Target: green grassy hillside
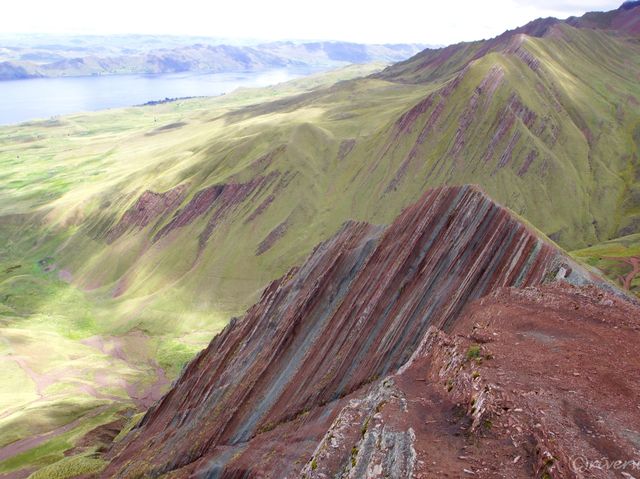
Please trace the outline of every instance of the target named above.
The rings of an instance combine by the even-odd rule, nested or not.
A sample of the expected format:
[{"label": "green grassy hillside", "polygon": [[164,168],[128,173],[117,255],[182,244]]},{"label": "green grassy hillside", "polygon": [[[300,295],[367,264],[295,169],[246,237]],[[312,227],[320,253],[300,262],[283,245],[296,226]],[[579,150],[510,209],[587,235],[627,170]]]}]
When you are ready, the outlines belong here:
[{"label": "green grassy hillside", "polygon": [[577,259],[596,268],[615,281],[618,285],[631,291],[640,297],[640,234],[635,234],[611,240],[585,249],[572,252],[573,256]]},{"label": "green grassy hillside", "polygon": [[[46,412],[54,400],[127,409],[132,403],[130,390],[164,382],[159,366],[170,376],[228,320],[254,302],[265,284],[302,260],[319,240],[326,239],[349,217],[385,224],[432,185],[479,183],[490,195],[527,219],[562,246],[573,251],[640,231],[640,44],[632,38],[557,23],[539,37],[513,33],[486,44],[476,42],[429,53],[370,77],[347,79],[366,72],[354,69],[269,89],[239,92],[221,98],[188,100],[154,106],[81,115],[0,128],[0,232],[3,238],[0,308],[5,342],[2,361],[13,372],[3,380],[12,392],[3,400],[17,411],[0,419],[0,427],[12,428],[19,437],[34,434],[16,414],[31,415],[30,404]],[[60,396],[44,395],[28,382],[29,369],[47,364],[39,373],[60,379],[49,385]],[[95,389],[97,394],[77,384],[80,376]],[[0,472],[18,468],[0,461]],[[42,420],[42,431],[59,424]],[[67,421],[87,412],[79,408]]]},{"label": "green grassy hillside", "polygon": [[[155,294],[130,294],[115,299],[109,287],[91,287],[91,281],[135,262],[139,239],[148,232],[142,231],[109,246],[93,229],[103,232],[101,215],[120,216],[132,199],[127,191],[163,183],[163,166],[172,164],[171,147],[180,142],[179,127],[162,128],[192,121],[200,134],[206,133],[209,114],[217,116],[259,102],[283,98],[377,70],[383,66],[369,65],[349,68],[259,90],[240,90],[229,96],[75,116],[0,128],[0,162],[4,178],[0,186],[0,362],[5,373],[0,380],[0,475],[21,469],[30,470],[61,460],[68,449],[91,428],[150,405],[167,387],[183,366],[226,323],[230,315],[240,313],[243,307],[236,299],[220,310],[203,304],[192,309],[189,290],[174,290],[171,297],[163,298],[164,292],[173,290],[168,283]],[[88,451],[87,461],[60,464],[63,470],[96,465]],[[167,249],[167,259],[171,251],[178,265],[184,250],[176,246]],[[74,264],[85,265],[90,272],[83,280]],[[114,212],[97,198],[112,196]],[[151,315],[142,314],[147,305],[154,305]]]}]

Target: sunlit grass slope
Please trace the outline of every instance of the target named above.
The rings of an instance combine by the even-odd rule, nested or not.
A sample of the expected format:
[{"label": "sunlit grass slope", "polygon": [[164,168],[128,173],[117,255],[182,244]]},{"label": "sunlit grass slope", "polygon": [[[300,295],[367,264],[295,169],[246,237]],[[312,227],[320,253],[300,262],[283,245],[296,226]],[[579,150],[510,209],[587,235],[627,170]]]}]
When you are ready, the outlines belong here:
[{"label": "sunlit grass slope", "polygon": [[[60,119],[60,125],[15,128],[16,135],[46,135],[46,141],[10,142],[15,167],[6,191],[12,211],[37,211],[53,238],[65,239],[51,254],[77,285],[113,303],[115,329],[120,333],[136,327],[155,334],[206,327],[199,312],[206,312],[205,324],[216,310],[223,319],[244,310],[265,283],[300,261],[319,240],[328,236],[348,217],[386,223],[428,187],[444,183],[478,182],[492,195],[535,224],[560,244],[572,250],[635,231],[640,222],[637,204],[637,144],[640,90],[637,80],[640,56],[627,53],[638,46],[596,31],[578,30],[563,25],[545,39],[516,35],[505,46],[470,62],[442,81],[403,83],[373,78],[343,82],[331,87],[252,106],[237,107],[241,99],[187,101],[159,107]],[[135,210],[145,190],[160,195],[179,187],[182,194],[178,202],[141,225],[119,226],[127,211]],[[235,194],[229,189],[214,200],[200,201],[210,188],[226,186],[243,190]],[[171,220],[182,213],[177,227]]]},{"label": "sunlit grass slope", "polygon": [[[4,374],[0,379],[0,475],[17,470],[39,468],[55,462],[56,466],[43,469],[33,477],[65,477],[72,472],[98,470],[101,464],[89,453],[57,463],[82,435],[95,426],[154,402],[181,368],[226,322],[231,313],[241,312],[237,303],[221,311],[190,308],[188,291],[162,303],[162,294],[121,299],[113,298],[111,292],[70,283],[76,274],[67,265],[86,262],[98,271],[135,261],[136,250],[129,251],[126,241],[117,245],[118,252],[103,252],[105,262],[101,267],[91,250],[97,238],[79,238],[83,222],[110,213],[104,203],[95,204],[99,194],[120,196],[126,189],[162,181],[163,164],[171,166],[170,150],[175,142],[182,143],[180,135],[163,136],[164,126],[187,121],[201,124],[200,135],[210,114],[220,115],[243,106],[299,93],[381,68],[378,64],[349,68],[261,90],[243,90],[217,99],[201,99],[158,106],[79,115],[3,128],[0,133],[0,158],[3,180],[0,186],[0,362]],[[156,301],[158,322],[138,319],[150,300]],[[178,247],[174,254],[179,263],[181,253]],[[134,237],[131,248],[138,248]]]}]

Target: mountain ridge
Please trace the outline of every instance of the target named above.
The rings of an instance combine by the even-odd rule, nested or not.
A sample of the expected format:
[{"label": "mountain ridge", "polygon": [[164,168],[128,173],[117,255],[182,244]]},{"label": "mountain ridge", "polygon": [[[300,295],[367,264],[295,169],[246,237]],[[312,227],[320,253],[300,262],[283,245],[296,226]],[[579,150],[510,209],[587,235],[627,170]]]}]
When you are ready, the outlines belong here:
[{"label": "mountain ridge", "polygon": [[619,9],[608,12],[589,12],[580,17],[569,17],[563,20],[552,17],[536,19],[522,26],[509,30],[491,39],[471,42],[463,42],[436,49],[427,49],[413,57],[391,66],[384,71],[375,75],[381,78],[392,79],[414,74],[410,68],[416,69],[416,63],[423,69],[433,63],[440,64],[449,61],[450,57],[461,56],[463,61],[462,66],[467,65],[493,51],[513,49],[513,38],[522,35],[541,38],[550,35],[561,35],[557,28],[563,25],[568,25],[575,28],[586,28],[613,32],[620,35],[627,35],[632,37],[640,35],[640,6],[632,2],[625,7],[626,3],[622,5]]},{"label": "mountain ridge", "polygon": [[[313,465],[300,472],[300,459],[259,459],[268,456],[265,446],[301,458],[304,463],[322,437],[311,433],[315,420],[327,429],[339,410],[368,391],[385,384],[384,379],[410,367],[416,356],[427,353],[432,330],[452,330],[466,305],[503,287],[518,289],[559,281],[582,285],[595,285],[614,297],[627,298],[624,294],[587,272],[545,240],[538,237],[475,187],[442,187],[427,192],[416,204],[406,208],[390,226],[382,228],[364,223],[347,222],[332,239],[316,247],[306,262],[270,284],[244,318],[232,321],[186,369],[167,395],[148,411],[140,423],[111,453],[112,461],[100,477],[159,476],[170,473],[174,477],[317,477]],[[306,442],[263,445],[260,436],[290,422],[308,430]],[[304,418],[311,411],[326,406],[328,417],[321,420],[317,411]],[[409,450],[399,453],[408,456],[403,462],[411,463]],[[372,477],[361,472],[352,477]],[[329,475],[340,473],[334,467]]]}]

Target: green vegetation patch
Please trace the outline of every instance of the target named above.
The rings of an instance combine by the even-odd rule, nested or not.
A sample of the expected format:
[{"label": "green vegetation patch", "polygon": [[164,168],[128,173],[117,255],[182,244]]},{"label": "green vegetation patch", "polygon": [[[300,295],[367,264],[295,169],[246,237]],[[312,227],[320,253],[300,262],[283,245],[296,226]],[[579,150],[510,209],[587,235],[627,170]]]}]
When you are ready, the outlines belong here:
[{"label": "green vegetation patch", "polygon": [[157,353],[157,358],[160,366],[172,376],[177,375],[182,369],[195,355],[202,347],[198,345],[187,344],[179,339],[170,338],[160,341]]},{"label": "green vegetation patch", "polygon": [[628,281],[630,284],[630,291],[640,297],[640,273],[633,277],[634,266],[633,261],[640,261],[640,234],[634,234],[612,240],[583,249],[575,251],[571,253],[574,258],[592,267],[596,268],[619,286],[624,286]]},{"label": "green vegetation patch", "polygon": [[[36,467],[43,468],[59,461],[65,459],[64,452],[74,446],[75,442],[92,429],[98,426],[112,421],[117,418],[118,412],[116,408],[112,408],[92,417],[88,417],[75,428],[71,430],[51,438],[39,445],[22,453],[16,455],[4,461],[0,462],[0,473],[4,473],[32,467]],[[63,466],[62,471],[66,470]]]},{"label": "green vegetation patch", "polygon": [[467,350],[466,355],[467,359],[471,360],[472,359],[476,359],[481,358],[481,346],[479,345],[471,345]]},{"label": "green vegetation patch", "polygon": [[80,456],[75,456],[67,457],[50,465],[46,466],[30,475],[28,479],[67,479],[76,477],[85,474],[93,474],[101,472],[108,463],[104,460],[84,455]]}]

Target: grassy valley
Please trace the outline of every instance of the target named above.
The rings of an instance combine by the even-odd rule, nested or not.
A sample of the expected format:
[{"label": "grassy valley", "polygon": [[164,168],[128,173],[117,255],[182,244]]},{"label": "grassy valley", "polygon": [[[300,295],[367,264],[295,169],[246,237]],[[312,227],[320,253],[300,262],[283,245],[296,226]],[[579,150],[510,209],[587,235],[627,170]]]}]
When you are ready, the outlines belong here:
[{"label": "grassy valley", "polygon": [[[378,65],[366,65],[324,74],[265,89],[240,91],[225,97],[174,102],[156,106],[68,117],[4,128],[2,160],[6,175],[2,194],[0,269],[0,322],[2,330],[2,362],[4,370],[0,408],[0,475],[22,468],[32,469],[59,461],[76,440],[93,427],[150,406],[168,386],[184,364],[224,326],[231,315],[242,313],[244,304],[233,300],[220,310],[210,307],[190,308],[188,297],[177,303],[168,297],[149,315],[140,314],[151,300],[157,303],[162,293],[124,299],[114,298],[110,289],[74,285],[72,272],[61,261],[58,251],[68,252],[68,258],[91,262],[91,254],[83,259],[68,246],[78,228],[69,222],[69,211],[64,202],[54,209],[50,207],[65,198],[81,209],[90,205],[92,195],[105,187],[114,191],[108,179],[112,174],[120,181],[144,170],[144,162],[153,169],[137,179],[142,186],[156,170],[157,152],[168,144],[162,141],[140,156],[137,165],[115,155],[112,146],[136,138],[148,145],[173,128],[163,128],[214,111],[221,114],[255,102],[284,97],[382,68]],[[91,158],[76,154],[78,147],[89,149]]]}]

